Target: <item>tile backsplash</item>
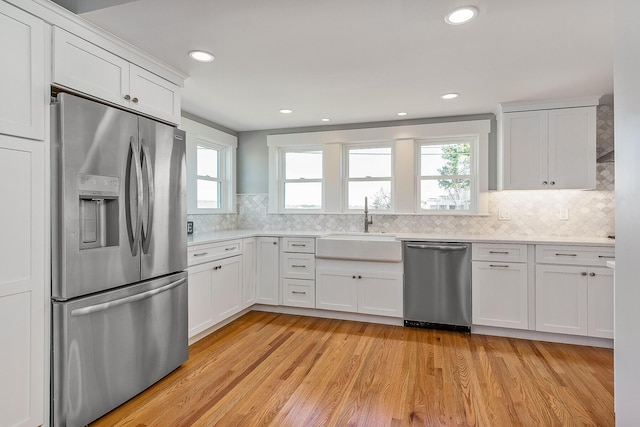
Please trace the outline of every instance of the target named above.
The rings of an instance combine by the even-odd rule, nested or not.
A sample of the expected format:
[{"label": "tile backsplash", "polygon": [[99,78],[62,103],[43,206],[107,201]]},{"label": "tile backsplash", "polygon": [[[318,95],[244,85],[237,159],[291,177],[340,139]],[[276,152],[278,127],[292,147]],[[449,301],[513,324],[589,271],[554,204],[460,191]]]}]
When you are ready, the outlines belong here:
[{"label": "tile backsplash", "polygon": [[[489,216],[413,215],[373,215],[373,225],[369,228],[373,232],[407,232],[444,234],[492,234],[504,236],[526,236],[605,237],[614,233],[615,182],[614,163],[597,163],[597,188],[592,191],[565,190],[529,191],[506,191],[489,193]],[[267,214],[268,194],[237,194],[238,214],[200,215],[188,215],[188,220],[193,221],[196,233],[240,228],[245,229],[337,231],[347,232],[363,231],[363,216],[351,214]],[[613,107],[606,105],[597,107],[597,150],[598,156],[613,149]],[[510,220],[498,220],[498,212],[509,213]],[[567,219],[559,219],[565,211],[569,213]]]}]

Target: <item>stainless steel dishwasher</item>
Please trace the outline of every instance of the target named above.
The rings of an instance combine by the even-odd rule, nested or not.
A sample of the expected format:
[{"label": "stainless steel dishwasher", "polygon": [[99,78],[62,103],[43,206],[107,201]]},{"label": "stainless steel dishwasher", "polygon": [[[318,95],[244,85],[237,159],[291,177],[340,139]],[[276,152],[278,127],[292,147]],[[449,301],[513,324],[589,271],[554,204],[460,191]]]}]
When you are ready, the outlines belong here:
[{"label": "stainless steel dishwasher", "polygon": [[456,330],[470,332],[471,318],[471,245],[466,243],[428,242],[406,241],[403,246],[404,258],[404,325],[411,327]]}]

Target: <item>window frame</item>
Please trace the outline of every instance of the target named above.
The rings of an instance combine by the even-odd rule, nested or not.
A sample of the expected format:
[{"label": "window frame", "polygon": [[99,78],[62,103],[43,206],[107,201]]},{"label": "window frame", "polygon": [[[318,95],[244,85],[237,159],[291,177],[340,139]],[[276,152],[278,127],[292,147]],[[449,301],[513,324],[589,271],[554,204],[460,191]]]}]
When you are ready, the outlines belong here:
[{"label": "window frame", "polygon": [[[417,213],[428,215],[461,215],[478,214],[481,210],[479,203],[479,182],[481,178],[478,173],[479,169],[478,153],[479,149],[479,139],[477,135],[471,135],[467,136],[460,136],[440,138],[441,137],[427,138],[419,139],[415,141],[415,155],[416,162],[415,166],[416,174],[415,209]],[[470,148],[469,158],[469,175],[422,175],[422,161],[421,150],[423,146],[436,145],[453,145],[456,144],[469,144]],[[440,179],[470,179],[470,208],[463,210],[451,209],[447,203],[448,208],[440,209],[426,209],[422,208],[422,180],[437,180]]]},{"label": "window frame", "polygon": [[[352,182],[373,182],[388,181],[390,186],[391,200],[389,209],[371,209],[371,201],[369,201],[369,211],[379,213],[393,213],[395,204],[394,192],[395,180],[395,140],[389,142],[367,143],[354,143],[342,144],[342,162],[343,166],[342,187],[342,212],[349,213],[361,212],[363,208],[349,208],[349,184]],[[390,177],[369,176],[356,178],[349,178],[349,154],[350,150],[374,149],[378,148],[390,148]]]},{"label": "window frame", "polygon": [[[187,215],[205,214],[219,214],[236,213],[236,187],[235,178],[237,137],[183,117],[180,128],[186,132]],[[220,182],[219,193],[219,208],[197,208],[197,182],[199,177],[197,173],[197,146],[204,146],[218,151],[218,178],[204,177],[208,180]]]},{"label": "window frame", "polygon": [[[296,147],[279,147],[278,152],[278,210],[284,213],[320,213],[324,211],[324,194],[325,190],[324,175],[324,146],[298,146]],[[319,152],[321,153],[322,163],[322,177],[309,179],[304,178],[292,179],[286,180],[286,153],[293,153]],[[285,203],[285,187],[287,183],[308,183],[319,182],[321,185],[321,197],[319,209],[298,209],[286,208]]]}]

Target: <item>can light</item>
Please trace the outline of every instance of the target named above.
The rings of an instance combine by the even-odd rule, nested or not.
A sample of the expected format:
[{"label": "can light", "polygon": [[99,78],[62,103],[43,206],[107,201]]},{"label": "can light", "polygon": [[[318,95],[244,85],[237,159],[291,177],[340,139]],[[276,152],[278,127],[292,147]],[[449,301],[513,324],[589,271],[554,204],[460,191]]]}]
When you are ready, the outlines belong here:
[{"label": "can light", "polygon": [[459,97],[459,94],[457,93],[446,93],[441,96],[442,99],[447,100],[455,99],[455,98]]},{"label": "can light", "polygon": [[205,51],[199,50],[193,50],[189,52],[189,56],[193,59],[200,62],[211,62],[216,58],[210,53]]},{"label": "can light", "polygon": [[458,8],[454,10],[445,16],[445,22],[451,25],[460,25],[468,22],[472,20],[476,17],[478,13],[478,9],[473,6],[463,6],[465,7]]},{"label": "can light", "polygon": [[290,114],[294,111],[290,109],[280,109],[279,112],[283,114]]}]

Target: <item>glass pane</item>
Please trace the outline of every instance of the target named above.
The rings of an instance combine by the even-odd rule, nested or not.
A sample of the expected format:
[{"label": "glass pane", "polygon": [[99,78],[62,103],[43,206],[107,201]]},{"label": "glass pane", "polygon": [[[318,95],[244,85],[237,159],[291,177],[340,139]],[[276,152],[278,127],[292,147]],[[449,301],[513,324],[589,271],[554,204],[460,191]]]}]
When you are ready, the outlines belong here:
[{"label": "glass pane", "polygon": [[420,201],[421,209],[430,210],[469,210],[471,207],[470,179],[450,179],[434,180],[421,180],[421,199]]},{"label": "glass pane", "polygon": [[421,146],[420,161],[420,172],[421,176],[445,175],[470,175],[470,144],[441,144],[439,145],[425,145]]},{"label": "glass pane", "polygon": [[197,146],[197,176],[208,176],[214,178],[219,178],[219,152],[218,150],[202,146]]},{"label": "glass pane", "polygon": [[220,183],[216,181],[212,181],[197,179],[197,208],[220,209],[220,204],[219,197]]},{"label": "glass pane", "polygon": [[285,179],[298,179],[302,178],[311,179],[322,179],[322,151],[310,151],[306,152],[285,152]]},{"label": "glass pane", "polygon": [[391,205],[391,185],[390,181],[360,181],[356,182],[349,182],[348,189],[348,209],[364,209],[364,201],[365,195],[368,199],[368,209],[381,210],[390,209]]},{"label": "glass pane", "polygon": [[308,183],[285,183],[284,193],[285,191],[284,199],[285,209],[321,209],[322,205],[322,182],[310,182]]},{"label": "glass pane", "polygon": [[349,178],[378,177],[391,177],[391,147],[385,147],[383,148],[374,148],[352,149],[348,150],[348,162]]}]

